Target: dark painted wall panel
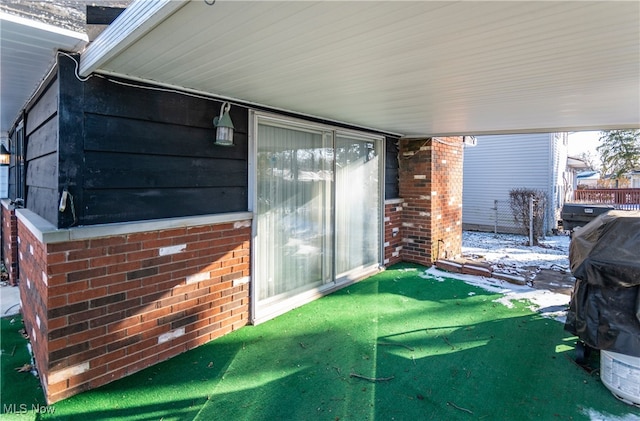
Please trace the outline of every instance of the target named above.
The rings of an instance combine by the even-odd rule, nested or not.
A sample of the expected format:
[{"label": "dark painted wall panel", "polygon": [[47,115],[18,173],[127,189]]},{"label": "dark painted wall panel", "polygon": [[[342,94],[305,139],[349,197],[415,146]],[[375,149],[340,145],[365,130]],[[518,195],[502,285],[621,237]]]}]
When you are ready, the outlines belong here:
[{"label": "dark painted wall panel", "polygon": [[28,109],[27,114],[28,114],[26,130],[27,137],[36,129],[55,114],[58,108],[58,90],[59,86],[57,78],[51,84],[45,92],[34,102],[32,107]]},{"label": "dark painted wall panel", "polygon": [[[85,87],[85,112],[144,121],[180,125],[190,127],[199,127],[214,130],[212,121],[215,116],[219,115],[221,102],[213,100],[194,97],[187,93],[166,92],[159,90],[157,86],[152,89],[145,89],[143,83],[134,83],[143,87],[134,87],[123,85],[100,78],[91,78]],[[248,116],[247,109],[239,106],[232,106],[230,114],[237,132],[248,133]]]},{"label": "dark painted wall panel", "polygon": [[212,208],[216,209],[216,213],[232,212],[246,208],[247,198],[245,188],[241,187],[194,188],[168,189],[126,189],[94,190],[88,189],[84,192],[86,211],[84,224],[93,224],[129,221],[209,214]]},{"label": "dark painted wall panel", "polygon": [[48,121],[29,136],[29,139],[27,151],[27,161],[30,161],[41,156],[57,152],[58,142],[58,120],[55,118],[48,120]]},{"label": "dark painted wall panel", "polygon": [[[247,210],[248,168],[248,108],[232,106],[231,116],[235,126],[234,147],[215,146],[215,130],[212,120],[219,113],[221,102],[177,93],[120,84],[96,76],[81,84],[65,76],[74,76],[70,69],[60,69],[66,73],[61,78],[74,94],[61,93],[60,121],[68,125],[61,128],[61,142],[65,142],[62,133],[69,138],[69,145],[61,146],[60,166],[66,168],[65,175],[68,179],[69,190],[74,194],[76,211],[81,225],[199,215]],[[70,226],[70,212],[66,211],[62,226]],[[67,182],[61,178],[60,182],[63,186]]]},{"label": "dark painted wall panel", "polygon": [[86,25],[110,25],[126,8],[120,7],[97,6],[91,5],[86,5]]},{"label": "dark painted wall panel", "polygon": [[24,192],[25,206],[53,224],[57,224],[58,214],[57,185],[59,167],[57,159],[58,133],[57,115],[58,109],[58,94],[59,82],[58,78],[53,78],[49,84],[33,102],[26,107],[24,148],[25,164],[23,168],[26,187]]},{"label": "dark painted wall panel", "polygon": [[222,147],[214,145],[215,133],[213,125],[204,127],[196,127],[141,120],[116,116],[85,113],[85,129],[86,133],[84,149],[88,151],[123,152],[143,154],[183,156],[193,156],[230,159],[247,160],[247,133],[236,130],[234,147]]},{"label": "dark painted wall panel", "polygon": [[385,144],[386,149],[385,164],[385,199],[399,198],[398,165],[398,139],[389,137],[387,137]]},{"label": "dark painted wall panel", "polygon": [[50,222],[52,218],[55,221],[57,217],[59,200],[58,196],[57,189],[45,188],[46,187],[29,186],[29,198],[28,209],[39,215]]},{"label": "dark painted wall panel", "polygon": [[[76,216],[79,224],[83,224],[84,210],[83,202],[84,151],[83,147],[85,134],[83,112],[85,97],[85,88],[92,78],[87,82],[82,82],[75,77],[75,62],[67,56],[60,56],[58,60],[59,66],[58,72],[59,94],[58,122],[59,128],[59,142],[58,146],[59,162],[58,191],[59,197],[65,187],[74,198]],[[58,213],[57,223],[59,227],[68,227],[74,224],[74,216],[70,205],[64,212]]]},{"label": "dark painted wall panel", "polygon": [[203,187],[247,187],[247,166],[245,161],[224,159],[216,159],[188,156],[143,155],[137,154],[111,153],[99,153],[90,151],[85,154],[85,163],[86,169],[84,186],[88,189],[111,188],[180,188]]},{"label": "dark painted wall panel", "polygon": [[[31,188],[36,187],[43,187],[53,189],[57,189],[57,175],[58,171],[57,158],[56,154],[49,154],[33,159],[28,162],[26,173],[26,179],[27,185],[30,190],[29,193],[31,194]],[[29,195],[29,202],[32,198]]]}]

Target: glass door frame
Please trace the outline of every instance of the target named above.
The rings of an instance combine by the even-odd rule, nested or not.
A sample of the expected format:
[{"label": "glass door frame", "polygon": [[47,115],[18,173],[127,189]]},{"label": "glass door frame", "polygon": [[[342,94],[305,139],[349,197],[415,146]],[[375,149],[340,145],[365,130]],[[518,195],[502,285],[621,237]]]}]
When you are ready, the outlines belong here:
[{"label": "glass door frame", "polygon": [[[248,180],[248,210],[253,213],[252,232],[252,241],[250,257],[251,270],[250,293],[250,320],[253,325],[258,324],[298,307],[378,272],[384,264],[384,215],[385,137],[381,135],[347,129],[322,123],[317,123],[298,118],[285,116],[269,112],[249,110]],[[379,158],[378,179],[378,262],[362,271],[349,271],[337,280],[335,256],[337,235],[333,235],[332,244],[331,281],[323,285],[301,294],[285,301],[267,314],[257,314],[257,278],[255,272],[256,268],[258,215],[257,214],[257,185],[258,127],[261,122],[265,122],[287,127],[313,130],[328,131],[332,133],[332,148],[335,155],[336,145],[336,137],[341,136],[350,137],[375,143]],[[331,200],[332,202],[331,229],[335,230],[336,218],[336,210],[335,159],[334,157],[332,172]]]}]

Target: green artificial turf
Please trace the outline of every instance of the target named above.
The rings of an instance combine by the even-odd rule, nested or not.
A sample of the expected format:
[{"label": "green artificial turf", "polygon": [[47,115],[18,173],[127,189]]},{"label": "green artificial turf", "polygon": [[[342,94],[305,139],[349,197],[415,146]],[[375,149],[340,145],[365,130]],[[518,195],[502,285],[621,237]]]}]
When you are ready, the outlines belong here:
[{"label": "green artificial turf", "polygon": [[[33,410],[40,410],[46,403],[39,381],[31,372],[22,372],[15,370],[31,363],[31,355],[28,349],[28,343],[19,332],[24,327],[20,314],[0,319],[0,403],[2,407],[2,413],[8,412],[12,413],[11,419],[33,419]],[[2,415],[3,419],[10,415]]]},{"label": "green artificial turf", "polygon": [[[426,420],[549,420],[634,419],[640,411],[615,399],[594,374],[588,374],[571,360],[575,339],[565,332],[561,323],[544,318],[528,309],[528,303],[516,303],[510,308],[495,302],[500,296],[452,279],[438,280],[424,274],[424,267],[402,264],[258,326],[248,326],[203,346],[126,378],[54,404],[55,414],[32,414],[32,419],[123,420]],[[24,399],[38,402],[42,392],[34,386],[30,393],[19,392]],[[3,381],[2,396],[16,396]]]}]

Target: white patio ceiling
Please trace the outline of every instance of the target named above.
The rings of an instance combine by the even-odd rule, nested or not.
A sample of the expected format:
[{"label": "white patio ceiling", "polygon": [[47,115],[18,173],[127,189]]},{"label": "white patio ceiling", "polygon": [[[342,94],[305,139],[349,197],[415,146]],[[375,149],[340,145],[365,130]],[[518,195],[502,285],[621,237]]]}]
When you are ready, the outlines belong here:
[{"label": "white patio ceiling", "polygon": [[200,91],[239,100],[410,136],[506,133],[640,127],[640,2],[537,2],[411,2],[215,1],[213,6],[202,0],[187,2],[142,0],[131,5],[82,55],[81,73],[100,72]]},{"label": "white patio ceiling", "polygon": [[80,51],[86,46],[88,39],[86,35],[28,19],[0,12],[0,132],[7,132],[16,119],[30,97],[36,90],[55,62],[55,51],[59,49],[69,51]]}]

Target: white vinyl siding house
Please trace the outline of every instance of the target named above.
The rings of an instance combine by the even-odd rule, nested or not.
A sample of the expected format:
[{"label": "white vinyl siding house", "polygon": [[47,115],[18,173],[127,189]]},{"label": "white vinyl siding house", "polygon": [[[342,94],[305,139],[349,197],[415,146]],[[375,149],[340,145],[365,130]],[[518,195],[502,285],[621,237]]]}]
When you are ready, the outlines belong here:
[{"label": "white vinyl siding house", "polygon": [[[509,192],[516,188],[528,188],[546,191],[549,199],[549,204],[546,215],[545,228],[547,232],[557,227],[557,222],[560,210],[571,187],[570,179],[567,175],[567,133],[534,134],[477,136],[477,146],[465,148],[464,155],[463,198],[463,228],[473,230],[507,232],[514,232],[514,224],[509,207]],[[496,200],[499,206],[496,211]]]}]

